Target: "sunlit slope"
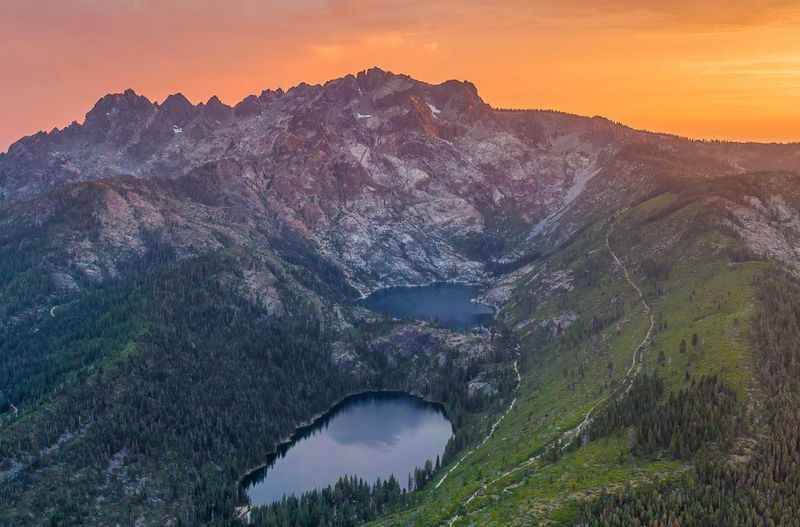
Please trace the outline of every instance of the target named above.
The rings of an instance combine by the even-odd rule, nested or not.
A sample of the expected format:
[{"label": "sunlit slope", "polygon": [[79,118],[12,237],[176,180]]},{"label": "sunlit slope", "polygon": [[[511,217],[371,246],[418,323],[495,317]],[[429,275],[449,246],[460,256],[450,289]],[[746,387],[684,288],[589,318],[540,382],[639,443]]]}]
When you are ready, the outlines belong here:
[{"label": "sunlit slope", "polygon": [[520,342],[522,379],[516,404],[487,443],[458,467],[438,489],[430,489],[422,506],[387,519],[381,525],[528,525],[532,523],[567,523],[575,519],[580,503],[604,491],[677,475],[691,465],[692,459],[676,459],[668,451],[639,456],[632,451],[632,438],[627,429],[554,455],[544,448],[565,438],[592,412],[600,412],[610,393],[620,393],[634,359],[634,352],[646,335],[651,320],[641,299],[611,255],[609,246],[617,255],[651,308],[656,327],[641,356],[641,375],[655,373],[664,380],[667,392],[676,392],[703,375],[718,375],[747,402],[755,388],[746,330],[754,305],[753,275],[771,265],[756,259],[722,221],[722,212],[709,207],[706,200],[690,200],[665,192],[592,226],[554,253],[522,270],[508,281],[513,291],[501,317]]}]

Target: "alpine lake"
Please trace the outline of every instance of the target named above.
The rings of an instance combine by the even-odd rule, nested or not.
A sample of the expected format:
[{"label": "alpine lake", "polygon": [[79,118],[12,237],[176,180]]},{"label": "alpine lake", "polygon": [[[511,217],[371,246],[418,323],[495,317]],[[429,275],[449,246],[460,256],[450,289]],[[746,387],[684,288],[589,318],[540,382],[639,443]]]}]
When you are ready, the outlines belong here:
[{"label": "alpine lake", "polygon": [[[443,454],[446,444],[453,434],[453,428],[442,406],[402,392],[367,392],[346,398],[310,425],[297,430],[289,442],[283,444],[267,458],[263,467],[248,474],[242,481],[242,488],[252,506],[268,505],[291,495],[299,496],[310,490],[325,488],[344,476],[355,476],[369,483],[395,477],[403,489],[407,488],[408,477],[415,469]],[[455,330],[464,330],[489,322],[494,317],[494,307],[474,302],[476,288],[461,284],[441,283],[418,287],[397,287],[382,289],[360,301],[366,308],[400,319],[427,320]]]}]

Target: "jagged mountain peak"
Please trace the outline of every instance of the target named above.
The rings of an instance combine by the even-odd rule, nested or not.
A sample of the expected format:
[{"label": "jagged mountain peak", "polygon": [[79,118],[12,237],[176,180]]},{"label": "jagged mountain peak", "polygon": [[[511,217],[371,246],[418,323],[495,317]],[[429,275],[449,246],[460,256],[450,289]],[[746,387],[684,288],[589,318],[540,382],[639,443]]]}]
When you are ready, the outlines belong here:
[{"label": "jagged mountain peak", "polygon": [[96,120],[100,121],[122,114],[129,112],[148,111],[156,105],[143,95],[138,95],[134,90],[130,88],[121,93],[116,93],[108,94],[100,98],[91,110],[85,115],[85,124],[90,125]]},{"label": "jagged mountain peak", "polygon": [[162,107],[193,107],[193,105],[186,96],[179,92],[172,94],[168,95],[165,99],[161,104]]},{"label": "jagged mountain peak", "polygon": [[[614,155],[628,145],[647,144],[673,155],[703,159],[692,166],[695,172],[709,174],[746,171],[749,167],[791,169],[800,162],[790,148],[693,143],[679,138],[639,132],[604,119],[583,117],[555,112],[495,110],[483,100],[473,82],[453,80],[433,84],[375,67],[319,84],[302,83],[288,90],[264,90],[258,95],[250,95],[231,108],[216,97],[195,106],[181,93],[174,93],[158,104],[130,89],[102,97],[87,114],[85,123],[21,139],[0,160],[0,200],[29,197],[69,182],[91,180],[126,174],[141,177],[176,177],[221,159],[256,160],[258,165],[289,170],[314,180],[314,171],[329,171],[329,164],[346,163],[350,177],[361,171],[383,174],[421,170],[457,181],[462,173],[478,172],[492,181],[498,172],[531,182],[535,189],[555,171],[544,159],[554,156],[571,159],[562,171],[572,171],[571,165],[590,161],[569,158],[579,154],[589,160]],[[313,168],[307,165],[313,151],[318,158]],[[424,165],[446,166],[450,167],[432,170]]]},{"label": "jagged mountain peak", "polygon": [[[373,94],[373,99],[378,100],[398,92],[415,91],[429,91],[431,97],[439,101],[452,98],[470,103],[457,105],[461,108],[467,108],[471,105],[486,105],[479,97],[477,88],[468,81],[449,80],[437,85],[416,80],[408,75],[394,73],[376,66],[359,72],[331,80],[321,85],[302,82],[286,91],[280,88],[263,90],[259,95],[249,95],[232,107],[237,117],[248,117],[259,114],[265,106],[286,95],[302,99],[323,92],[333,96],[328,102],[350,103],[351,99],[367,92]],[[197,113],[200,106],[213,107],[215,112],[230,107],[221,102],[217,96],[212,96],[206,104],[193,105],[186,96],[179,92],[170,95],[161,103],[155,102],[130,87],[121,92],[110,93],[102,96],[86,114],[83,123],[74,122],[66,129],[53,128],[50,132],[42,132],[23,138],[18,142],[33,138],[40,142],[43,138],[59,134],[68,128],[74,131],[78,128],[85,128],[96,133],[92,137],[93,141],[101,140],[101,136],[111,128],[110,121],[119,120],[126,121],[131,119],[133,114],[146,115],[154,111],[185,122]]]},{"label": "jagged mountain peak", "polygon": [[176,93],[168,96],[160,106],[160,110],[159,113],[182,122],[185,122],[189,119],[196,113],[197,109],[182,93]]},{"label": "jagged mountain peak", "polygon": [[392,79],[400,79],[411,80],[411,76],[400,74],[396,74],[390,71],[381,68],[377,66],[374,66],[368,69],[363,70],[355,74],[356,79],[362,87],[362,89],[370,91],[375,89],[379,86]]},{"label": "jagged mountain peak", "polygon": [[233,108],[225,104],[214,94],[205,104],[201,104],[203,116],[213,121],[224,122],[233,117]]}]

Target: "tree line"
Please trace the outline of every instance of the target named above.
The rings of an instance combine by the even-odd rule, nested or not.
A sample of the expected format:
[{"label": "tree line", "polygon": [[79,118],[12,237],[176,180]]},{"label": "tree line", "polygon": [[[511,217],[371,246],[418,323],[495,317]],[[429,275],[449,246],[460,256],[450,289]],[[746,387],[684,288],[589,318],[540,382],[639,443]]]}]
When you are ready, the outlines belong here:
[{"label": "tree line", "polygon": [[[737,527],[794,526],[800,517],[800,347],[800,282],[790,274],[773,269],[756,277],[757,310],[752,320],[750,335],[757,381],[763,395],[753,400],[756,405],[747,440],[740,445],[732,444],[736,428],[724,430],[727,447],[720,452],[701,452],[694,461],[694,469],[679,478],[604,495],[584,507],[574,525],[585,527],[605,526],[616,527],[636,525],[675,527],[699,527],[718,525]],[[710,410],[702,410],[713,419],[726,405],[712,402]],[[690,450],[696,443],[690,441],[681,446]],[[707,395],[711,386],[700,389]],[[730,452],[736,452],[737,456],[731,460]]]},{"label": "tree line", "polygon": [[[0,372],[6,399],[37,410],[23,419],[12,419],[0,431],[0,471],[15,474],[0,485],[0,524],[27,525],[30,511],[54,525],[82,525],[90,522],[125,525],[158,510],[186,525],[225,525],[235,521],[234,509],[241,502],[236,482],[251,467],[259,465],[276,444],[309,416],[318,414],[349,393],[405,382],[403,376],[422,367],[431,377],[429,397],[443,402],[457,430],[442,459],[451,459],[476,433],[464,425],[468,414],[485,410],[493,401],[469,396],[465,384],[477,373],[477,363],[462,364],[443,350],[432,349],[423,356],[399,357],[393,363],[369,348],[370,342],[390,329],[394,322],[361,323],[340,333],[306,295],[278,283],[288,313],[278,318],[245,298],[232,286],[244,266],[272,265],[268,260],[244,263],[241,255],[225,250],[199,257],[179,258],[165,247],[119,271],[122,278],[89,286],[54,316],[3,328],[0,344]],[[331,342],[342,338],[365,365],[361,373],[333,364]],[[335,288],[319,286],[318,294],[341,298]],[[510,375],[499,378],[502,391],[514,383]],[[94,505],[99,498],[110,504],[98,510]],[[309,287],[317,287],[311,278],[304,278]],[[278,277],[282,269],[268,268]],[[315,261],[303,261],[314,270]],[[447,360],[439,364],[440,350]]]}]

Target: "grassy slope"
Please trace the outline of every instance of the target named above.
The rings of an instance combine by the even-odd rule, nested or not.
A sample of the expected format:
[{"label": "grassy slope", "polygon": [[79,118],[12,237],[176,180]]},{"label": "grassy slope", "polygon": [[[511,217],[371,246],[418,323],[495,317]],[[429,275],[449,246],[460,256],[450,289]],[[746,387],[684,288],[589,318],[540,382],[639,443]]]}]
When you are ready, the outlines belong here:
[{"label": "grassy slope", "polygon": [[[438,525],[460,513],[462,518],[455,525],[517,525],[566,523],[574,518],[579,502],[606,489],[651,479],[668,477],[686,468],[669,457],[641,458],[631,456],[627,434],[623,433],[588,444],[554,462],[542,460],[524,464],[544,446],[581,421],[588,410],[601,401],[629,367],[633,351],[646,332],[648,320],[635,294],[614,265],[604,243],[609,224],[599,224],[518,280],[513,298],[502,315],[517,331],[523,350],[523,379],[517,404],[488,443],[464,462],[438,490],[428,489],[420,507],[381,521],[379,525]],[[626,263],[655,311],[659,329],[644,356],[645,370],[657,370],[671,391],[684,386],[687,371],[691,377],[716,372],[743,394],[751,388],[749,349],[743,336],[753,305],[752,275],[767,264],[759,262],[730,263],[725,249],[737,243],[705,219],[708,211],[699,203],[674,208],[675,197],[666,193],[640,205],[622,215],[610,243]],[[579,320],[558,338],[548,340],[536,322],[525,324],[528,319],[542,320],[567,311],[576,313]],[[536,291],[544,266],[551,271],[567,268],[573,278],[573,290]],[[671,264],[671,271],[657,281],[644,276],[639,265],[646,256]],[[614,298],[624,298],[624,313],[596,335],[587,331],[593,316],[614,318]],[[464,501],[484,484],[486,488],[465,507]],[[680,353],[680,339],[687,340],[687,353]],[[671,239],[663,239],[663,233],[680,233]],[[691,346],[694,333],[698,334],[698,346]]]}]

